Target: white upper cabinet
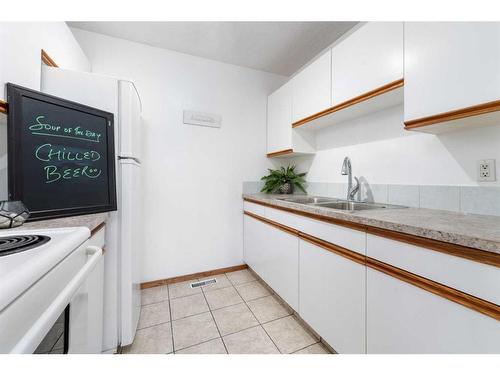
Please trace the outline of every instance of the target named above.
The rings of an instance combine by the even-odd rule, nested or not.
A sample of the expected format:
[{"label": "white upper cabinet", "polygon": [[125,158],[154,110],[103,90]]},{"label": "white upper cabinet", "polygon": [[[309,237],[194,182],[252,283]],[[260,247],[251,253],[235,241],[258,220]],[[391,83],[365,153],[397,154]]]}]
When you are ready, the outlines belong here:
[{"label": "white upper cabinet", "polygon": [[5,84],[9,82],[14,83],[32,89],[38,90],[40,86],[40,77],[41,51],[37,47],[33,39],[26,36],[35,34],[38,24],[13,22],[0,24],[0,89],[0,100],[6,100],[6,92]]},{"label": "white upper cabinet", "polygon": [[284,156],[291,156],[299,154],[314,153],[315,149],[315,140],[313,134],[292,129],[292,81],[290,81],[268,96],[267,121],[267,152],[268,156],[274,156],[278,153]]},{"label": "white upper cabinet", "polygon": [[370,22],[365,24],[338,44],[333,47],[332,52],[332,102],[334,106],[385,85],[403,78],[403,22]]},{"label": "white upper cabinet", "polygon": [[292,122],[295,122],[322,111],[331,106],[331,50],[329,50],[314,61],[290,80],[292,87]]},{"label": "white upper cabinet", "polygon": [[44,49],[55,61],[59,67],[83,71],[90,71],[90,64],[70,30],[64,22],[0,22],[0,99],[5,101],[5,84],[9,82],[36,90],[40,90],[41,70],[41,50]]},{"label": "white upper cabinet", "polygon": [[267,123],[267,152],[271,153],[293,148],[292,147],[292,131],[291,124],[292,108],[291,87],[290,82],[288,82],[273,93],[268,98]]},{"label": "white upper cabinet", "polygon": [[406,121],[419,119],[494,101],[500,100],[500,23],[475,22],[407,22],[405,26],[404,38],[405,58],[405,87],[404,98],[405,102],[404,115]]}]

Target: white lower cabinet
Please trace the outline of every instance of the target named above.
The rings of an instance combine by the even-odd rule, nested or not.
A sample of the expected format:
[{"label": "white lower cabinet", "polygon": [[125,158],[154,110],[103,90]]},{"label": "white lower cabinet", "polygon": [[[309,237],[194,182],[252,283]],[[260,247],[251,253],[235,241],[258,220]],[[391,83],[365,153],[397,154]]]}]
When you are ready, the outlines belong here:
[{"label": "white lower cabinet", "polygon": [[500,323],[494,319],[380,272],[367,268],[367,353],[385,353],[390,354],[409,353],[500,353]]},{"label": "white lower cabinet", "polygon": [[246,215],[244,217],[244,254],[245,262],[282,298],[295,310],[298,311],[298,285],[299,281],[298,270],[299,266],[298,241],[297,237]]},{"label": "white lower cabinet", "polygon": [[[368,266],[347,258],[252,217],[244,214],[244,261],[289,304],[313,330],[339,353],[500,353],[500,322],[494,318],[413,285],[392,275],[371,268],[376,261],[387,264],[387,272],[391,272],[391,266],[494,303],[498,303],[498,269],[490,266],[366,233],[323,223],[265,207],[258,214],[268,220],[285,225],[306,234],[338,245],[369,258]],[[245,209],[256,213],[258,205],[246,205]]]},{"label": "white lower cabinet", "polygon": [[365,292],[366,288],[365,277],[366,267],[355,262],[300,239],[300,291],[299,314],[315,331],[339,353],[365,353]]}]

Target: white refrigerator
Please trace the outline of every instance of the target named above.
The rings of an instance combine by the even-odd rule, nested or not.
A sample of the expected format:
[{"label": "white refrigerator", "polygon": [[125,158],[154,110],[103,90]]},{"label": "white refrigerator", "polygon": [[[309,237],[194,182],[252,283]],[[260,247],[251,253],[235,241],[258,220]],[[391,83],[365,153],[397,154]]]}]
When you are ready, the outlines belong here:
[{"label": "white refrigerator", "polygon": [[141,252],[143,232],[142,224],[141,159],[140,145],[141,141],[141,105],[139,93],[132,81],[108,76],[49,67],[42,64],[41,90],[46,93],[114,113],[114,120],[117,193],[118,211],[110,213],[106,225],[106,240],[104,260],[104,307],[103,352],[113,353],[118,347],[132,344],[138,324],[141,305],[140,283],[141,279]]}]

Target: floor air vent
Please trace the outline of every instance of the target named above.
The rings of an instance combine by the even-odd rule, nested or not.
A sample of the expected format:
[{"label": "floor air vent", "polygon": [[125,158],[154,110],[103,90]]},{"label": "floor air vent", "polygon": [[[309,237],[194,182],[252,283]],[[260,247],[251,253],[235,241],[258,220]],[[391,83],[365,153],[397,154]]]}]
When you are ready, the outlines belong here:
[{"label": "floor air vent", "polygon": [[214,284],[218,281],[214,278],[210,279],[209,279],[192,283],[191,284],[191,288],[194,288],[209,285]]}]

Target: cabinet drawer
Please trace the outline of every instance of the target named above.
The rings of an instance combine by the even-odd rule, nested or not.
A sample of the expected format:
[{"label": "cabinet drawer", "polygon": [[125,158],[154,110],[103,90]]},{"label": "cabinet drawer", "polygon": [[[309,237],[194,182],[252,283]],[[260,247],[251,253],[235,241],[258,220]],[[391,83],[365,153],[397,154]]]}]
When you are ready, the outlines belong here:
[{"label": "cabinet drawer", "polygon": [[265,213],[266,209],[265,206],[260,205],[246,201],[244,201],[243,210],[258,215],[262,217],[265,217]]},{"label": "cabinet drawer", "polygon": [[266,208],[266,218],[279,223],[293,228],[301,232],[318,238],[331,243],[359,253],[365,255],[366,241],[366,233],[361,231],[356,230],[349,228],[312,219],[306,217],[285,212],[278,209]]},{"label": "cabinet drawer", "polygon": [[403,269],[426,278],[500,305],[500,268],[431,250],[373,235],[367,234],[367,256]]}]

